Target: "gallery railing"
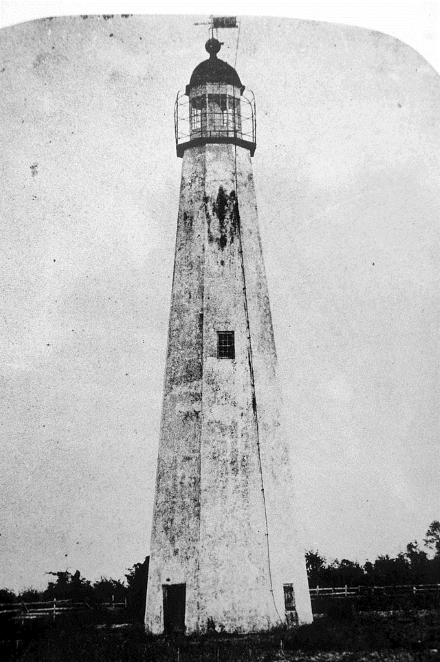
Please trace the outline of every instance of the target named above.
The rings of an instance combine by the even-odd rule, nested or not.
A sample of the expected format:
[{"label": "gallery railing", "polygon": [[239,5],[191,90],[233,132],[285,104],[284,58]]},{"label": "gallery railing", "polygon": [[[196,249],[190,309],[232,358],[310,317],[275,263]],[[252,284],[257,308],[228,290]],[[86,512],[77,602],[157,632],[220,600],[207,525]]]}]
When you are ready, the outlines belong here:
[{"label": "gallery railing", "polygon": [[239,97],[227,96],[222,105],[211,102],[212,97],[221,96],[208,94],[197,98],[197,105],[183,92],[178,93],[175,104],[174,122],[175,126],[175,136],[177,155],[181,157],[187,148],[198,144],[211,143],[233,143],[249,149],[252,157],[256,147],[256,114],[255,99],[251,90],[247,90]]}]

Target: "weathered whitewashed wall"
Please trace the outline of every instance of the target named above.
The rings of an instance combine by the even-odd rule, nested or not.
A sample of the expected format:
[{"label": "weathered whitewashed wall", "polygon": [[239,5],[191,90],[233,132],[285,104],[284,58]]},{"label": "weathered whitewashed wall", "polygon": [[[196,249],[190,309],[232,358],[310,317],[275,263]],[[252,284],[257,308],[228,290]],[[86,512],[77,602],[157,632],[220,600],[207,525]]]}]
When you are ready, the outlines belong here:
[{"label": "weathered whitewashed wall", "polygon": [[[266,629],[285,619],[283,583],[293,584],[299,622],[310,622],[311,613],[304,557],[300,554],[295,530],[291,478],[287,447],[280,425],[281,400],[276,377],[276,355],[258,223],[251,162],[248,150],[232,145],[215,144],[189,148],[184,153],[169,336],[146,615],[147,628],[155,633],[163,631],[162,585],[186,583],[186,632],[207,629],[208,623],[226,631]],[[235,359],[217,359],[217,331],[235,331]]]}]

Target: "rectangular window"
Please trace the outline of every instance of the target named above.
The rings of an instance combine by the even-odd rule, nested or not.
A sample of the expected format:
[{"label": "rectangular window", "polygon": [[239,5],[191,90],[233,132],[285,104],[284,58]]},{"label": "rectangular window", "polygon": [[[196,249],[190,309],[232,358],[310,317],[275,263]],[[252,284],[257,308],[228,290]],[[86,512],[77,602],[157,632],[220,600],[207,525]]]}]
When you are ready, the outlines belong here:
[{"label": "rectangular window", "polygon": [[234,331],[218,331],[217,357],[220,359],[226,358],[227,359],[235,359],[235,344]]}]

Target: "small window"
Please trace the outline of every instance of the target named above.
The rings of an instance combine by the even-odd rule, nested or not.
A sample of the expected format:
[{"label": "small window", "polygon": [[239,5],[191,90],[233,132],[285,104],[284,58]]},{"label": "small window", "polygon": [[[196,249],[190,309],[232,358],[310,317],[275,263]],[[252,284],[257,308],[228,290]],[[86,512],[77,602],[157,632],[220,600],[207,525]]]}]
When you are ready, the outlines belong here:
[{"label": "small window", "polygon": [[217,355],[219,359],[227,358],[228,359],[235,359],[235,346],[234,331],[218,331],[218,338]]}]

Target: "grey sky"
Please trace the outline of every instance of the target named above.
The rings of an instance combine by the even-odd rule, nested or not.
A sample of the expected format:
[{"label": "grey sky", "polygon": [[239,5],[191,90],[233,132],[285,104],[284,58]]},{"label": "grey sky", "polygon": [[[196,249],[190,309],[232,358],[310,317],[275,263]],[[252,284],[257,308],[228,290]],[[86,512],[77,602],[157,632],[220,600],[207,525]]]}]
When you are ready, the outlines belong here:
[{"label": "grey sky", "polygon": [[[1,286],[3,294],[1,459],[4,470],[0,585],[15,588],[46,583],[45,571],[77,568],[90,579],[105,575],[121,577],[126,568],[143,559],[148,550],[181,165],[174,152],[173,107],[176,92],[185,86],[194,67],[204,58],[205,31],[190,16],[161,18],[135,16],[128,18],[64,18],[24,24],[2,30],[0,119],[2,191]],[[364,558],[398,551],[413,538],[421,539],[430,521],[439,517],[438,440],[438,312],[439,76],[416,52],[394,39],[365,30],[305,21],[243,18],[237,67],[243,82],[257,94],[258,143],[254,164],[260,220],[283,385],[304,543],[331,557]],[[236,32],[222,32],[223,58],[234,64]]]}]

